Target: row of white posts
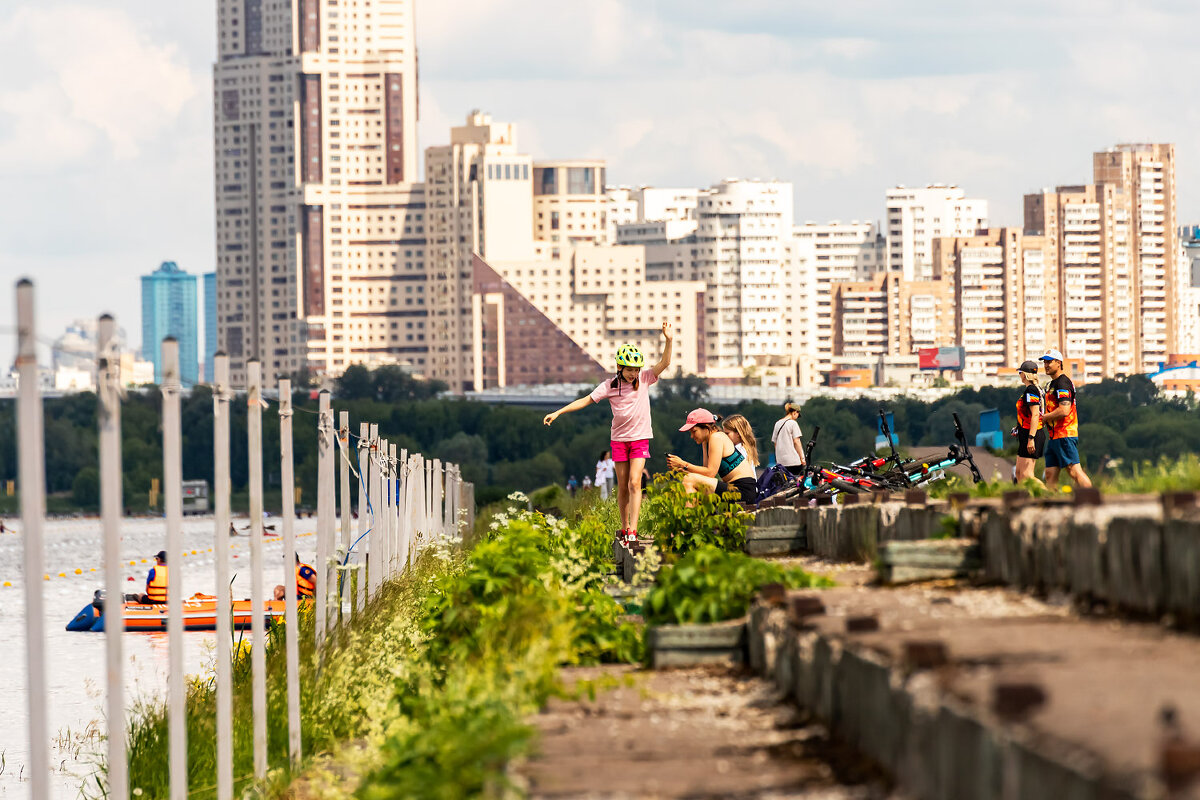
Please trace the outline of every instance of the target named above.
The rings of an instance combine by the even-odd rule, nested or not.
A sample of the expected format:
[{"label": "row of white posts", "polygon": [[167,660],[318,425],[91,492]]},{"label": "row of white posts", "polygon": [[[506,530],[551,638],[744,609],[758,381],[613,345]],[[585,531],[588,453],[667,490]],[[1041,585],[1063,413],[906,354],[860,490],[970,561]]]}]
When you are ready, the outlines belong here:
[{"label": "row of white posts", "polygon": [[[454,541],[474,522],[474,486],[461,480],[458,467],[404,451],[378,436],[378,426],[363,423],[356,438],[350,434],[348,412],[342,411],[336,426],[328,392],[319,394],[318,424],[317,533],[315,636],[318,650],[325,645],[328,634],[363,610],[387,582],[406,569],[426,546],[437,541]],[[46,708],[46,663],[42,587],[45,502],[43,424],[39,386],[32,282],[17,283],[19,472],[24,553],[31,786],[34,800],[49,798],[49,741]],[[114,343],[114,319],[106,314],[99,319],[97,367],[101,520],[105,578],[106,694],[108,797],[129,798],[122,661],[123,593],[120,541],[122,505],[119,354]],[[229,538],[230,522],[230,405],[229,357],[219,352],[214,364],[214,549],[216,560],[216,702],[217,798],[233,797],[232,650]],[[285,650],[290,758],[296,763],[301,758],[299,649],[297,634],[291,384],[286,378],[277,385],[280,432],[285,603]],[[182,562],[182,498],[181,393],[178,342],[169,337],[163,341],[162,425],[167,564],[173,569]],[[184,800],[188,790],[182,592],[173,587],[168,592],[168,709],[170,798]],[[251,591],[252,609],[264,609],[262,415],[265,403],[259,361],[250,360],[247,380]],[[253,776],[261,779],[267,773],[266,626],[264,614],[254,613],[251,625]],[[350,483],[357,482],[358,526],[353,532]],[[351,575],[356,575],[357,597],[350,597]],[[340,492],[335,491],[335,460],[339,466]]]}]

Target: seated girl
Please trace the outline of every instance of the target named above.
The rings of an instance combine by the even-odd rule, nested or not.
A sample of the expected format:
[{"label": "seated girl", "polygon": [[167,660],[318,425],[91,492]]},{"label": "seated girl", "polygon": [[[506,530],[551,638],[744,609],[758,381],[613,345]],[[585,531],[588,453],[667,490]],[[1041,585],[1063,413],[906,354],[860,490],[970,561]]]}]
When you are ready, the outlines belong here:
[{"label": "seated girl", "polygon": [[683,472],[683,485],[688,493],[700,490],[720,494],[731,492],[739,494],[741,503],[752,503],[756,500],[757,492],[755,471],[751,462],[738,450],[728,434],[721,427],[721,418],[704,409],[695,409],[687,415],[685,423],[679,430],[690,433],[692,440],[702,446],[702,465],[691,464],[672,454],[667,457],[668,466],[672,469]]},{"label": "seated girl", "polygon": [[721,420],[721,428],[729,437],[737,450],[750,461],[752,467],[756,472],[759,465],[759,457],[756,437],[748,420],[741,414],[733,414]]}]

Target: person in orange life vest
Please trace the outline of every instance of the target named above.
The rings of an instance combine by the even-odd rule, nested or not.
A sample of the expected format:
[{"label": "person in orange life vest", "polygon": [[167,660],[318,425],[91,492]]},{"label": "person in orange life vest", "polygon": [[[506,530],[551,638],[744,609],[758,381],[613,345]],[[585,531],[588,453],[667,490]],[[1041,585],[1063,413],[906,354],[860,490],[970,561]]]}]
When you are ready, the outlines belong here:
[{"label": "person in orange life vest", "polygon": [[1056,485],[1060,471],[1065,468],[1078,488],[1091,488],[1091,482],[1081,466],[1077,448],[1078,436],[1078,420],[1075,385],[1063,370],[1063,357],[1060,351],[1051,349],[1041,357],[1046,374],[1052,379],[1046,388],[1045,399],[1047,410],[1042,419],[1048,430],[1048,441],[1045,451],[1045,484],[1052,488]]},{"label": "person in orange life vest", "polygon": [[1043,404],[1043,394],[1037,383],[1038,365],[1033,361],[1024,361],[1018,369],[1017,373],[1022,383],[1022,389],[1016,404],[1018,425],[1013,430],[1018,439],[1017,461],[1014,476],[1014,483],[1020,483],[1028,479],[1042,483],[1035,475],[1036,461],[1044,455],[1046,431],[1042,423]]},{"label": "person in orange life vest", "polygon": [[[315,596],[316,582],[316,573],[313,567],[300,561],[298,554],[295,554],[297,599],[311,598]],[[277,601],[285,600],[286,595],[286,588],[282,585],[275,585],[273,599]]]},{"label": "person in orange life vest", "polygon": [[167,558],[165,551],[159,551],[156,555],[156,564],[148,572],[146,584],[146,591],[138,601],[143,604],[165,604],[167,600],[167,594],[169,579],[168,568],[166,564]]}]

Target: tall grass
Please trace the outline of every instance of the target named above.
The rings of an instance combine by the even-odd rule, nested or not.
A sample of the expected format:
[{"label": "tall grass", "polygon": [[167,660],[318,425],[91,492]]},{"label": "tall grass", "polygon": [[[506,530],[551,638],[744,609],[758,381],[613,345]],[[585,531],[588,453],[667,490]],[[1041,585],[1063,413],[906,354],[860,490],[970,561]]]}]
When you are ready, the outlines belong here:
[{"label": "tall grass", "polygon": [[1200,491],[1200,455],[1193,454],[1174,459],[1164,458],[1155,463],[1148,463],[1135,464],[1128,469],[1100,478],[1099,483],[1105,491],[1116,493],[1156,493],[1176,491]]}]

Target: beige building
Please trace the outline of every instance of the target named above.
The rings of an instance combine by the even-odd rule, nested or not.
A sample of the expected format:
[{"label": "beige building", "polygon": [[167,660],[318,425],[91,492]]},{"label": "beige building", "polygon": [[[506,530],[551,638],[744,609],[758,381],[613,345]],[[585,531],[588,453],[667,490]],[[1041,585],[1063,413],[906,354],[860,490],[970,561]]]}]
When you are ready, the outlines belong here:
[{"label": "beige building", "polygon": [[860,364],[884,359],[899,363],[911,358],[921,347],[949,346],[955,342],[955,322],[952,286],[948,281],[906,281],[896,273],[884,272],[865,282],[834,283],[830,289],[833,338],[829,370],[833,371],[850,363]]},{"label": "beige building", "polygon": [[609,240],[608,212],[610,201],[605,192],[605,165],[601,160],[536,161],[533,166],[533,206],[534,239],[547,245],[549,258],[558,258],[575,246],[606,244]]},{"label": "beige building", "polygon": [[417,92],[413,0],[298,0],[293,4],[244,0],[218,0],[218,59],[214,69],[214,117],[218,330],[218,345],[230,355],[233,381],[244,381],[246,360],[261,358],[268,381],[306,367],[320,373],[340,373],[349,363],[405,363],[422,368],[425,276],[423,195],[417,176]]},{"label": "beige building", "polygon": [[873,223],[835,221],[827,224],[808,223],[794,226],[784,246],[785,279],[781,290],[780,326],[788,338],[787,349],[793,360],[795,381],[798,385],[818,385],[832,368],[837,328],[834,318],[834,285],[841,283],[859,283],[871,280],[884,266],[884,242]]},{"label": "beige building", "polygon": [[[700,332],[705,284],[695,281],[648,281],[646,277],[645,247],[637,246],[580,246],[573,249],[565,258],[516,262],[493,262],[488,264],[554,326],[582,348],[604,372],[615,370],[615,351],[625,343],[639,346],[652,364],[662,352],[661,324],[670,320],[676,332],[672,371],[681,368],[686,375],[702,372]],[[498,379],[499,385],[526,382],[520,369],[533,370],[532,365],[521,364]]]},{"label": "beige building", "polygon": [[494,123],[489,115],[474,111],[467,116],[465,125],[452,128],[450,144],[426,149],[427,250],[430,291],[428,295],[428,375],[446,381],[454,392],[475,389],[480,366],[473,361],[477,349],[472,338],[480,324],[478,304],[473,305],[473,265],[476,254],[488,261],[530,260],[534,257],[532,159],[518,150],[513,125]]},{"label": "beige building", "polygon": [[970,236],[987,227],[988,207],[986,200],[967,198],[962,188],[941,184],[934,184],[923,187],[894,187],[886,191],[886,230],[889,270],[899,273],[905,280],[928,280],[933,275],[933,241],[940,237]]},{"label": "beige building", "polygon": [[940,238],[934,242],[934,276],[948,285],[953,313],[952,338],[939,344],[963,346],[966,352],[965,375],[988,377],[1007,374],[1026,359],[1035,358],[1051,345],[1047,321],[1046,244],[1042,237],[1026,235],[1018,228],[993,228],[971,237]]}]

